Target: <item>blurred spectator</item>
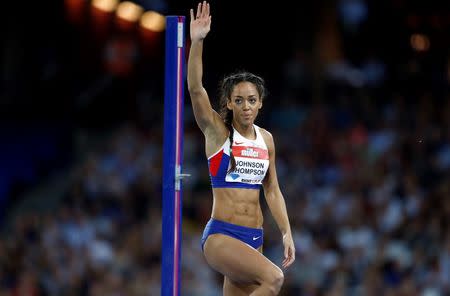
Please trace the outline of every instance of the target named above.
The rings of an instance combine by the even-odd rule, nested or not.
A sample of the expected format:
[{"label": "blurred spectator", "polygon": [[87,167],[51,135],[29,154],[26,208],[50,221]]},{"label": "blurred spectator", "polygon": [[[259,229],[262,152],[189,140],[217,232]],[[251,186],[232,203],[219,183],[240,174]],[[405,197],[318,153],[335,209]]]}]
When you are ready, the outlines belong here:
[{"label": "blurred spectator", "polygon": [[[404,296],[433,296],[450,295],[450,139],[450,60],[447,52],[418,53],[409,48],[410,31],[397,28],[402,17],[386,20],[395,32],[384,32],[385,27],[375,28],[388,39],[376,47],[362,42],[373,37],[366,29],[372,19],[372,6],[384,5],[362,0],[341,0],[335,6],[323,5],[323,21],[317,31],[316,45],[312,51],[296,47],[281,65],[280,83],[283,87],[268,98],[270,114],[260,126],[270,126],[277,141],[278,178],[287,202],[298,257],[293,267],[285,272],[285,282],[281,295],[331,296],[338,295],[363,296],[389,295]],[[24,213],[15,217],[13,230],[0,238],[0,295],[160,295],[162,155],[162,100],[154,89],[137,90],[138,82],[128,87],[150,98],[141,101],[143,122],[120,121],[119,127],[111,130],[111,136],[73,165],[70,184],[54,213]],[[182,295],[222,295],[220,278],[207,266],[201,253],[200,242],[201,231],[209,218],[212,201],[202,135],[195,127],[192,110],[187,107],[184,128],[184,170],[193,176],[183,181]],[[125,77],[133,71],[139,56],[134,44],[127,41],[123,57],[120,42],[107,45],[104,58],[113,58],[110,70]],[[282,250],[275,223],[268,218],[264,225],[268,238],[264,245],[264,253],[278,265],[282,259]],[[165,10],[165,1],[140,1],[148,7]],[[406,43],[400,46],[392,36],[403,30]],[[387,6],[394,9],[407,1],[395,1]],[[388,51],[379,48],[392,45]]]}]

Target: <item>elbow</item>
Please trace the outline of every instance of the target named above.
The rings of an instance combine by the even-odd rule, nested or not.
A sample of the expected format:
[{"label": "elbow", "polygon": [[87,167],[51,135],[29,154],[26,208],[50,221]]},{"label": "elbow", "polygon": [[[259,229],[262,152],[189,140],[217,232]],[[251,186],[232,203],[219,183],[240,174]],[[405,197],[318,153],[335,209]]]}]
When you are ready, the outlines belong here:
[{"label": "elbow", "polygon": [[199,81],[197,81],[192,79],[188,79],[187,81],[187,85],[189,92],[199,92],[202,88],[202,83]]},{"label": "elbow", "polygon": [[191,96],[200,96],[202,94],[203,88],[201,85],[188,85],[188,90]]},{"label": "elbow", "polygon": [[265,196],[268,203],[273,203],[277,202],[281,199],[283,199],[281,192],[275,189],[273,189],[265,191]]},{"label": "elbow", "polygon": [[196,94],[201,93],[201,92],[203,88],[201,76],[191,72],[196,72],[191,70],[188,70],[187,83],[187,85],[189,93],[194,94]]}]

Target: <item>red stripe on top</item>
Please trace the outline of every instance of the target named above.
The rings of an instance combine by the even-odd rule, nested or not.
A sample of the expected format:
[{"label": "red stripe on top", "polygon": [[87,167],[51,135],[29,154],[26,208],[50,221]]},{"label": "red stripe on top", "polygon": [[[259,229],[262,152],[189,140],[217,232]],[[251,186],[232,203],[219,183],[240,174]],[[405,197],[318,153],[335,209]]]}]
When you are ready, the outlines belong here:
[{"label": "red stripe on top", "polygon": [[255,147],[241,146],[234,146],[232,147],[233,155],[236,157],[240,157],[256,159],[268,160],[269,159],[268,150],[263,149]]},{"label": "red stripe on top", "polygon": [[219,170],[220,165],[222,160],[223,154],[223,148],[222,150],[212,157],[210,158],[209,163],[210,161],[209,168],[211,176],[215,177],[217,174]]}]

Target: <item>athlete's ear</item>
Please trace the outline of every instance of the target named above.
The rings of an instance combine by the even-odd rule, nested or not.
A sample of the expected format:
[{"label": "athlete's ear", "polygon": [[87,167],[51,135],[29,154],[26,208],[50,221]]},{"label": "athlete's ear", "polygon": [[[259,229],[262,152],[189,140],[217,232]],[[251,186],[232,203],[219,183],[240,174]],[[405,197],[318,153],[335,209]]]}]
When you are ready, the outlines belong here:
[{"label": "athlete's ear", "polygon": [[259,101],[259,105],[258,109],[260,110],[262,108],[263,104],[262,100]]},{"label": "athlete's ear", "polygon": [[230,110],[231,112],[232,108],[231,102],[230,98],[227,102],[227,106],[228,110]]}]

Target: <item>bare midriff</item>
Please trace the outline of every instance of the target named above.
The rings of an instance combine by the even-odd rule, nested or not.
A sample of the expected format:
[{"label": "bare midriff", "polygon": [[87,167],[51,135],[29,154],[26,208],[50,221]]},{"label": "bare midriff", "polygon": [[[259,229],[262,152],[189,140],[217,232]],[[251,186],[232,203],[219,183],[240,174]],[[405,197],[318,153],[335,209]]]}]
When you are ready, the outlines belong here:
[{"label": "bare midriff", "polygon": [[263,217],[259,200],[260,190],[253,189],[231,188],[213,188],[213,192],[214,200],[213,198],[212,218],[234,224],[254,228],[262,228],[263,222]]}]

